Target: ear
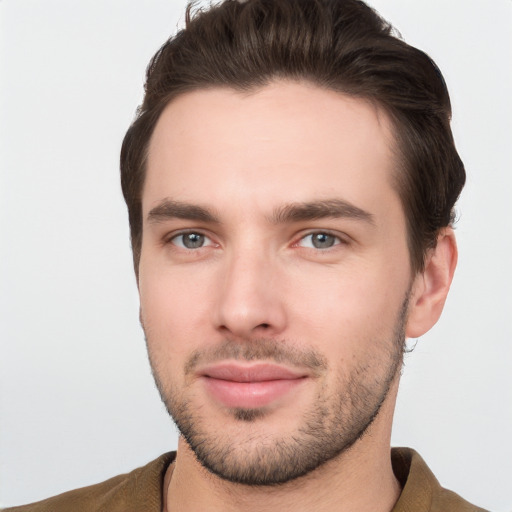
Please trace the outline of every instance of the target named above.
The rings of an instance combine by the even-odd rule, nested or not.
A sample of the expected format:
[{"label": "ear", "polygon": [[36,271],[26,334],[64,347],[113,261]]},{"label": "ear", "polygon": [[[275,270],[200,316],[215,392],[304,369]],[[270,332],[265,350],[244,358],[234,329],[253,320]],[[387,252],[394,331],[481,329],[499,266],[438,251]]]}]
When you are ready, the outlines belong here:
[{"label": "ear", "polygon": [[432,328],[438,320],[442,312],[455,270],[458,255],[455,236],[452,228],[445,228],[438,236],[436,247],[428,253],[423,272],[417,274],[413,281],[412,293],[409,304],[409,311],[406,329],[406,336],[410,338],[418,338]]}]

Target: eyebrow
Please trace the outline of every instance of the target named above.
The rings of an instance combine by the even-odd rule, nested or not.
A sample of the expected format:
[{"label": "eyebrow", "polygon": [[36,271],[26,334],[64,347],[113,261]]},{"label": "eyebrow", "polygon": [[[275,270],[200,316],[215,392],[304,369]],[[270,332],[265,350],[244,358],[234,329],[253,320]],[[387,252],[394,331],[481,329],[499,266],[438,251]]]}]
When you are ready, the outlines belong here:
[{"label": "eyebrow", "polygon": [[163,199],[156,207],[152,208],[148,214],[147,219],[149,223],[156,223],[175,218],[211,223],[220,223],[216,215],[210,210],[201,206],[167,199]]},{"label": "eyebrow", "polygon": [[[275,209],[269,220],[273,224],[282,224],[313,220],[318,220],[326,218],[346,218],[364,221],[374,226],[375,224],[372,214],[344,200],[338,199],[325,200],[287,204]],[[148,213],[147,219],[149,223],[156,223],[175,218],[210,223],[220,224],[219,218],[208,208],[197,205],[168,199],[164,199]]]},{"label": "eyebrow", "polygon": [[294,203],[283,206],[275,210],[270,220],[275,224],[290,223],[303,221],[316,220],[327,218],[346,218],[365,221],[371,225],[375,225],[374,216],[370,213],[342,199],[330,199],[317,201]]}]

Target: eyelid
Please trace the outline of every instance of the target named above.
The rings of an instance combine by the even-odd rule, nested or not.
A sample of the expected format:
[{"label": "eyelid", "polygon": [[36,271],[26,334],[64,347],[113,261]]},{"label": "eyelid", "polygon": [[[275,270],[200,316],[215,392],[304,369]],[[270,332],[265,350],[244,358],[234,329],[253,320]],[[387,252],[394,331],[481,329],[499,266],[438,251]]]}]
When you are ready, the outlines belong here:
[{"label": "eyelid", "polygon": [[[306,249],[312,249],[318,251],[325,252],[341,245],[345,245],[349,244],[349,236],[329,229],[312,229],[301,233],[296,237],[296,241],[292,245],[295,247],[302,247]],[[331,236],[336,239],[335,243],[330,247],[324,248],[306,247],[299,245],[303,240],[317,234],[323,234]]]},{"label": "eyelid", "polygon": [[[181,229],[168,234],[164,237],[163,242],[164,245],[172,245],[180,249],[189,251],[196,250],[206,247],[217,246],[219,245],[214,241],[212,236],[204,230],[200,229],[187,228],[185,229]],[[188,234],[197,234],[202,236],[210,242],[198,248],[194,249],[187,248],[181,245],[174,243],[174,241],[181,236],[187,235]]]},{"label": "eyelid", "polygon": [[[321,249],[319,248],[310,247],[310,249],[325,252],[340,245],[348,245],[350,242],[350,237],[346,234],[328,229],[311,229],[302,231],[294,237],[294,242],[292,243],[292,247],[300,247],[300,242],[307,238],[317,234],[325,234],[334,237],[337,241],[330,247]],[[214,238],[208,230],[189,228],[183,228],[167,234],[161,239],[164,246],[170,244],[181,249],[189,250],[193,250],[174,243],[177,238],[189,234],[196,234],[204,236],[207,241],[206,244],[194,250],[206,247],[216,246],[220,246],[220,244],[214,240]],[[309,247],[302,247],[307,249]]]}]

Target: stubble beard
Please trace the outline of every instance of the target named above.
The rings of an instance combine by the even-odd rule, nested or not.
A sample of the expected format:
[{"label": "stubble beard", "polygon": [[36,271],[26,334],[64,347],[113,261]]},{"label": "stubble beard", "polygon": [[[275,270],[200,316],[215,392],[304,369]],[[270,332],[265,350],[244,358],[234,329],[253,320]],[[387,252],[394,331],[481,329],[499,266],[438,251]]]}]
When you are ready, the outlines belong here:
[{"label": "stubble beard", "polygon": [[[363,437],[377,416],[402,365],[405,345],[405,327],[409,294],[407,294],[396,322],[392,340],[375,340],[376,355],[352,368],[348,376],[339,376],[335,390],[328,393],[326,389],[320,389],[317,398],[309,409],[303,412],[299,427],[295,431],[284,434],[270,434],[258,433],[257,423],[264,420],[269,412],[264,408],[247,409],[235,408],[228,410],[238,426],[239,435],[216,430],[198,407],[178,389],[166,389],[149,352],[152,370],[161,398],[183,437],[202,466],[215,475],[230,482],[252,486],[273,486],[287,483],[307,474],[347,451],[354,443]],[[293,349],[284,349],[286,343],[263,339],[245,343],[237,342],[226,342],[215,351],[216,356],[246,361],[264,359],[279,362],[315,361],[317,367],[325,367],[329,362],[316,352],[300,353]],[[188,362],[190,369],[199,357],[197,352]]]}]

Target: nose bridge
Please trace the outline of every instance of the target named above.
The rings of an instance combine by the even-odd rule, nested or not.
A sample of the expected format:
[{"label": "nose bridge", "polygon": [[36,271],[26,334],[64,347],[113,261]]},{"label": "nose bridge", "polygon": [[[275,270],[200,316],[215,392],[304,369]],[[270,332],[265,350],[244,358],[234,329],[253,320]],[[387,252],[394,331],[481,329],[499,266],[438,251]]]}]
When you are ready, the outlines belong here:
[{"label": "nose bridge", "polygon": [[280,269],[277,259],[265,245],[255,240],[246,240],[230,248],[225,256],[218,300],[216,321],[220,329],[227,330],[235,336],[247,338],[254,335],[256,331],[264,330],[267,335],[276,334],[284,329],[286,319],[284,305],[280,299],[279,280]]}]

